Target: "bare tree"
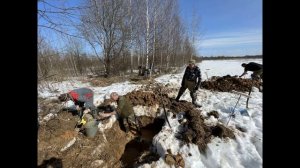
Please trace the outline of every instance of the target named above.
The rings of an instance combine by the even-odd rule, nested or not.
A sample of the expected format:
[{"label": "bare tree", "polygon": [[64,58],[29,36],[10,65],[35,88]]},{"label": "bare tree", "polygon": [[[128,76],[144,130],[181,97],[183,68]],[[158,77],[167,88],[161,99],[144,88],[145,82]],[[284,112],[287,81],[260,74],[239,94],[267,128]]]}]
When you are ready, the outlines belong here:
[{"label": "bare tree", "polygon": [[[45,42],[51,38],[41,32],[38,41],[39,53],[38,70],[38,74],[43,75],[57,71],[64,72],[62,74],[73,76],[80,76],[85,75],[88,69],[90,72],[95,73],[102,71],[109,75],[122,74],[128,70],[132,73],[140,65],[151,69],[150,74],[156,65],[166,70],[176,66],[181,66],[190,58],[196,56],[195,42],[198,37],[197,33],[198,25],[195,18],[190,27],[183,27],[190,24],[183,21],[179,16],[179,8],[177,0],[113,0],[86,0],[74,7],[53,5],[53,1],[47,0],[39,0],[38,16],[40,20],[38,26],[40,31],[48,29],[61,35],[62,39],[66,45],[64,49],[58,50]],[[82,53],[86,53],[85,58]]]},{"label": "bare tree", "polygon": [[[111,1],[107,0],[101,1],[91,0],[87,0],[88,6],[92,6],[90,8],[86,9],[82,15],[81,20],[81,31],[83,35],[88,42],[94,49],[95,54],[98,56],[100,61],[104,64],[105,71],[109,76],[111,69],[111,63],[114,58],[118,56],[114,54],[119,54],[123,49],[127,34],[125,33],[124,29],[128,29],[121,23],[124,17],[124,10],[122,10],[123,4],[124,6],[124,1],[120,0]],[[103,55],[104,56],[100,57],[99,51],[102,51]],[[99,47],[99,49],[96,48]]]}]

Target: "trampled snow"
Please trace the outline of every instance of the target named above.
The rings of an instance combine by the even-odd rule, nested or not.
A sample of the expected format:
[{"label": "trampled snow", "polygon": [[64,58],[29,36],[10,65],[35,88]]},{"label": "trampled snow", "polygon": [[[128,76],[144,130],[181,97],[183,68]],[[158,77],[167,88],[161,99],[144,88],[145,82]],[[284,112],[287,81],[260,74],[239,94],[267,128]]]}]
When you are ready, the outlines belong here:
[{"label": "trampled snow", "polygon": [[[197,146],[193,144],[186,145],[182,145],[179,140],[175,138],[175,134],[181,128],[177,118],[172,118],[170,114],[168,118],[172,127],[172,130],[166,123],[160,132],[154,137],[152,142],[161,158],[157,161],[139,166],[144,168],[151,167],[170,167],[164,162],[164,157],[167,152],[167,149],[171,149],[172,154],[176,155],[177,153],[181,154],[185,162],[185,167],[198,168],[257,168],[262,167],[262,93],[255,88],[253,88],[249,101],[248,110],[246,107],[246,97],[242,96],[235,110],[236,117],[231,119],[228,125],[234,132],[236,139],[221,139],[217,137],[213,138],[209,144],[206,154],[200,153]],[[237,102],[239,95],[234,93],[210,91],[204,89],[200,89],[196,92],[197,98],[197,102],[202,105],[202,115],[206,116],[208,112],[213,110],[219,112],[219,118],[217,119],[212,116],[204,121],[208,125],[215,125],[218,121],[226,125],[229,119],[229,116]],[[51,92],[45,88],[38,91],[39,96],[49,98],[53,97],[79,87],[89,87],[95,92],[94,100],[95,106],[103,101],[105,96],[115,91],[122,95],[132,91],[132,90],[139,89],[141,85],[130,84],[130,82],[116,83],[106,87],[92,87],[87,83],[83,83],[74,80],[72,81],[66,81],[61,83],[53,84],[54,88],[58,89],[56,93]],[[202,81],[214,76],[235,75],[241,75],[243,71],[242,63],[255,62],[262,63],[262,59],[238,59],[234,60],[214,60],[204,61],[198,64],[202,73]],[[155,79],[159,83],[167,84],[179,89],[185,67],[180,74],[172,74],[164,75]],[[180,99],[183,100],[191,101],[190,95],[187,89]],[[139,107],[134,110],[141,116],[145,108]],[[109,129],[109,126],[99,125],[99,129]],[[116,118],[112,118],[108,124],[116,122]],[[252,72],[248,72],[245,78],[249,78]],[[176,96],[177,92],[168,94]],[[73,105],[69,102],[68,106]]]}]

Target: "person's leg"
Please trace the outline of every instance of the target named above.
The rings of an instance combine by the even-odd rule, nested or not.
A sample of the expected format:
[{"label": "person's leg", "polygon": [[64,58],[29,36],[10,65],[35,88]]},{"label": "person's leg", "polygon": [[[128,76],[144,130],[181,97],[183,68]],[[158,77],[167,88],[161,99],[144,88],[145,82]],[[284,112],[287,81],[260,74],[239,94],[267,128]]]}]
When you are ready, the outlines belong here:
[{"label": "person's leg", "polygon": [[196,100],[196,95],[195,91],[191,91],[190,94],[190,95],[192,99],[192,104],[195,104]]},{"label": "person's leg", "polygon": [[180,98],[185,91],[187,87],[186,86],[185,84],[184,86],[180,86],[182,87],[180,88],[177,96],[175,100],[178,101],[179,101]]},{"label": "person's leg", "polygon": [[253,80],[257,80],[260,79],[263,72],[262,73],[262,69],[261,69],[257,71],[255,71],[253,72],[251,76],[251,77]]},{"label": "person's leg", "polygon": [[187,87],[190,92],[190,95],[192,99],[192,103],[194,104],[196,100],[196,96],[195,91],[196,93],[195,89],[196,83],[194,82],[189,82],[191,81],[187,82]]},{"label": "person's leg", "polygon": [[135,118],[134,114],[132,114],[128,116],[128,121],[127,119],[129,126],[136,128],[137,131],[138,129],[138,124],[137,126],[138,122],[137,124]]},{"label": "person's leg", "polygon": [[192,104],[193,104],[197,107],[201,107],[201,105],[197,104],[196,101],[196,92],[195,88],[196,84],[195,82],[191,82],[189,83],[188,84],[188,88],[190,92],[190,95],[192,99]]},{"label": "person's leg", "polygon": [[129,131],[129,127],[128,118],[127,117],[122,119],[125,129],[125,132],[128,133]]},{"label": "person's leg", "polygon": [[262,79],[262,75],[263,73],[262,69],[258,71],[257,72],[257,76],[261,79]]}]

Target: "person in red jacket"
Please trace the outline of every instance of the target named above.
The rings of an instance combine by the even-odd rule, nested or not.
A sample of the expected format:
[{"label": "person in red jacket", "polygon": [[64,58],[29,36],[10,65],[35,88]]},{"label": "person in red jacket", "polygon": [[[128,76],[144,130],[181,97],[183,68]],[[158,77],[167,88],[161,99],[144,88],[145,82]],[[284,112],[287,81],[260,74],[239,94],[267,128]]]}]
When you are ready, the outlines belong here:
[{"label": "person in red jacket", "polygon": [[84,113],[92,112],[96,111],[96,108],[94,104],[93,105],[93,100],[94,94],[92,90],[88,88],[79,88],[77,89],[71,90],[71,91],[67,93],[62,94],[57,98],[62,102],[69,101],[69,100],[73,101],[76,106],[77,111],[78,109],[79,115],[81,118],[83,114]]}]

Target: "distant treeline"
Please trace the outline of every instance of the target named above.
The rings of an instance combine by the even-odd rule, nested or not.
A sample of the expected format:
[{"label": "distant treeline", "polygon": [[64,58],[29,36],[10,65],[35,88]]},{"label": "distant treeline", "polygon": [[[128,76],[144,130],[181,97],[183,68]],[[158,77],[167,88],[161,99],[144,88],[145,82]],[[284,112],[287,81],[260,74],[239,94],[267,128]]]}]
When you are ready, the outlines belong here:
[{"label": "distant treeline", "polygon": [[202,60],[218,60],[233,59],[249,59],[258,58],[262,58],[262,55],[247,55],[245,56],[217,56],[205,57],[201,57]]}]

